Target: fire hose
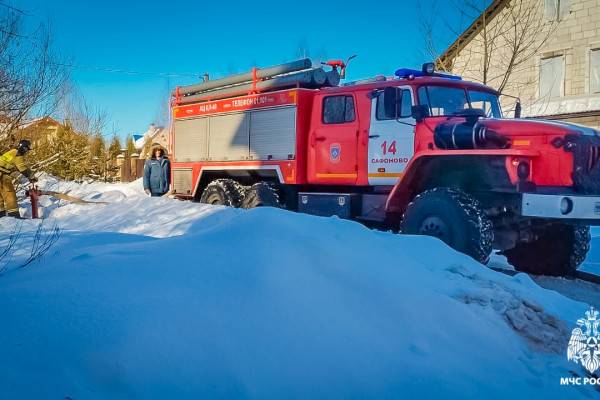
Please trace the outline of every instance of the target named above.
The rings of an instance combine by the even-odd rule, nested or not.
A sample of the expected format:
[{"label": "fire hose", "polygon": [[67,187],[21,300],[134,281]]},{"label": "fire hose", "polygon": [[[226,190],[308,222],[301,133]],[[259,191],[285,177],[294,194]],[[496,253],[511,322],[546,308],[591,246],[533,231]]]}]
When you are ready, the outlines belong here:
[{"label": "fire hose", "polygon": [[25,191],[25,195],[29,197],[30,199],[32,211],[32,219],[39,219],[39,197],[44,196],[50,196],[58,199],[67,201],[76,204],[108,204],[107,202],[95,201],[88,201],[77,197],[71,196],[67,194],[54,191],[48,191],[39,189],[36,185],[31,185],[31,187]]}]

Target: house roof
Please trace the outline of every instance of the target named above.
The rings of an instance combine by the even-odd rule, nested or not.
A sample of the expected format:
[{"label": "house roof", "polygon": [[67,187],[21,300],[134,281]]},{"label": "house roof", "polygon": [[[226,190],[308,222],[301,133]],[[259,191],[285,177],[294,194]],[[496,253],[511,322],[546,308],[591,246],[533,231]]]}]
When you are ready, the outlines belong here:
[{"label": "house roof", "polygon": [[485,25],[485,23],[493,18],[505,8],[510,2],[510,0],[493,0],[492,2],[478,18],[442,53],[435,64],[445,66],[449,64],[448,62],[452,60],[465,46],[469,44],[471,40],[479,34]]},{"label": "house roof", "polygon": [[47,123],[51,125],[55,125],[56,126],[61,125],[60,123],[51,117],[47,116],[45,117],[41,117],[32,119],[24,122],[19,125],[19,129],[23,129],[42,123]]},{"label": "house roof", "polygon": [[134,144],[137,150],[142,150],[147,143],[151,143],[154,139],[162,133],[165,132],[165,128],[160,126],[156,126],[152,123],[144,134],[140,135],[141,137],[135,140]]}]

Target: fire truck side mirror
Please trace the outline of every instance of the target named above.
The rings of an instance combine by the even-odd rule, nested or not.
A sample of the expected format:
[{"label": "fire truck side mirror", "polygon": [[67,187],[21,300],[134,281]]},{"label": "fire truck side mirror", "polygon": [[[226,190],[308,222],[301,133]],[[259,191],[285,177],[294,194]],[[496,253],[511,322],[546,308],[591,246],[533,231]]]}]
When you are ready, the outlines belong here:
[{"label": "fire truck side mirror", "polygon": [[411,108],[411,115],[415,120],[417,122],[422,122],[424,118],[428,117],[429,115],[429,108],[428,106],[423,104],[418,104],[420,105],[413,105]]},{"label": "fire truck side mirror", "polygon": [[385,87],[383,92],[384,98],[384,108],[386,117],[396,119],[398,115],[399,93],[398,88],[389,86],[390,87]]}]

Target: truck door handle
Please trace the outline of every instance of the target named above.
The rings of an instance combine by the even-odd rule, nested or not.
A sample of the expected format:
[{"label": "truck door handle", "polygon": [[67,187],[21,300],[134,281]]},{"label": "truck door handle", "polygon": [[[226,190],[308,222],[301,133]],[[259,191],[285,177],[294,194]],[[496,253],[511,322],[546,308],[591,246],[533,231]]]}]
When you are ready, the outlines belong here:
[{"label": "truck door handle", "polygon": [[376,135],[369,135],[369,139],[379,138],[381,136],[378,134],[374,134]]},{"label": "truck door handle", "polygon": [[326,139],[326,137],[324,136],[315,136],[315,141],[325,141]]}]

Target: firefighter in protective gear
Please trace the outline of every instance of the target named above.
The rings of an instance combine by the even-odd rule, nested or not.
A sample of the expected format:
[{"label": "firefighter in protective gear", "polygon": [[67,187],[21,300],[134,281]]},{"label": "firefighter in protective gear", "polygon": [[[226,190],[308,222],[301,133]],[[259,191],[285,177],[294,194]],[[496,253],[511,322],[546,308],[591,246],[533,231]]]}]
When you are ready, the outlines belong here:
[{"label": "firefighter in protective gear", "polygon": [[24,161],[24,156],[31,148],[31,141],[22,139],[16,148],[8,151],[0,156],[0,217],[8,216],[20,218],[16,194],[15,189],[12,183],[11,173],[18,171],[30,180],[31,184],[36,182],[32,172]]}]

